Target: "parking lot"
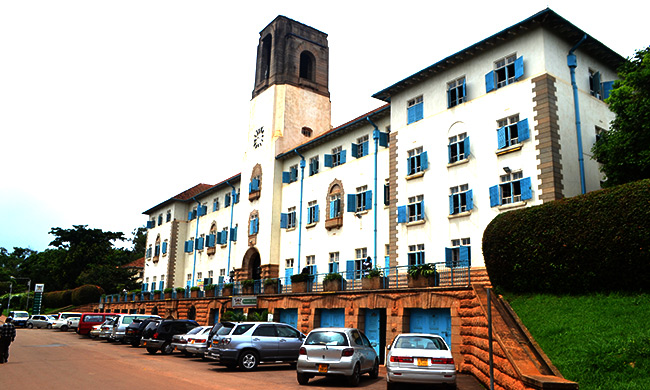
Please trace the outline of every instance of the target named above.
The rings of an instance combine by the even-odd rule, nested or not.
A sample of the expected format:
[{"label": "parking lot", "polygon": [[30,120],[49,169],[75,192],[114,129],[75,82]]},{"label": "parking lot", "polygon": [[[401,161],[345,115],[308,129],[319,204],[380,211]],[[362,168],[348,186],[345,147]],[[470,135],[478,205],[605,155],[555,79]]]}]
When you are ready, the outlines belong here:
[{"label": "parking lot", "polygon": [[[150,355],[142,348],[135,348],[125,345],[93,340],[71,332],[43,329],[18,329],[16,340],[11,346],[9,363],[0,366],[0,375],[4,388],[49,388],[53,387],[107,389],[141,388],[172,389],[210,388],[227,389],[338,389],[349,388],[345,380],[337,378],[313,378],[305,388],[297,383],[295,370],[288,365],[261,365],[255,372],[243,372],[228,369],[211,362],[205,362],[198,358],[188,358],[178,353],[166,356],[160,354]],[[384,370],[381,366],[379,379],[372,380],[364,376],[358,388],[366,389],[385,389]],[[468,377],[460,376],[458,389],[476,389],[476,382]]]}]

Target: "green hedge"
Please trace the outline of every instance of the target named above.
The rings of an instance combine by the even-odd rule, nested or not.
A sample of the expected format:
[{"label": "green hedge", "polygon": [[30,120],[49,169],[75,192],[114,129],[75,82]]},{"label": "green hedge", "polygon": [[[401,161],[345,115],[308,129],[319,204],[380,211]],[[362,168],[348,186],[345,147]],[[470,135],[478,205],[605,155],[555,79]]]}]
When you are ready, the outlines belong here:
[{"label": "green hedge", "polygon": [[487,227],[483,236],[483,253],[486,267],[493,285],[508,291],[522,292],[577,293],[601,291],[650,291],[650,179],[636,182],[524,209],[511,211],[498,215]]},{"label": "green hedge", "polygon": [[102,294],[104,294],[104,290],[100,286],[92,285],[83,285],[72,290],[72,304],[77,305],[82,305],[88,303],[98,302]]}]

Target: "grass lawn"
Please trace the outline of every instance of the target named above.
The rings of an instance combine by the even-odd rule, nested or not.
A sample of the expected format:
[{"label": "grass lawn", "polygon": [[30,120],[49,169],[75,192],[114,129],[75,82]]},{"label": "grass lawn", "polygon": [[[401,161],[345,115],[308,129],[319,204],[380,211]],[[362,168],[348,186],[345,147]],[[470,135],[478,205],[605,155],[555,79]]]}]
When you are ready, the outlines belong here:
[{"label": "grass lawn", "polygon": [[631,295],[619,294],[605,294],[581,296],[526,295],[506,294],[505,297],[547,355],[565,378],[578,382],[581,390],[650,389],[650,294]]}]

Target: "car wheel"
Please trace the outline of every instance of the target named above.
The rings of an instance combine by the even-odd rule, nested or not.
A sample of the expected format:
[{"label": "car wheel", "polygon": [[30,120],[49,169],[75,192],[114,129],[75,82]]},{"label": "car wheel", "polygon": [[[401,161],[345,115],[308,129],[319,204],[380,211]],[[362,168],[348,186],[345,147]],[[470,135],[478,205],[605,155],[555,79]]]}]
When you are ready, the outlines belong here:
[{"label": "car wheel", "polygon": [[253,351],[249,350],[243,352],[240,356],[239,361],[239,365],[242,370],[249,371],[253,370],[257,367],[258,363],[258,355]]},{"label": "car wheel", "polygon": [[52,324],[48,324],[47,327],[47,329],[52,329]]},{"label": "car wheel", "polygon": [[32,323],[28,323],[30,324],[27,324],[27,328],[32,329],[33,329],[34,325]]},{"label": "car wheel", "polygon": [[140,343],[139,340],[134,340],[132,341],[131,341],[130,345],[133,347],[139,347]]},{"label": "car wheel", "polygon": [[394,382],[388,382],[387,380],[386,385],[386,389],[389,390],[397,390],[397,388],[398,384]]},{"label": "car wheel", "polygon": [[379,365],[378,360],[375,360],[375,362],[372,370],[370,371],[369,375],[371,379],[377,379],[379,375]]},{"label": "car wheel", "polygon": [[358,363],[357,363],[354,368],[352,375],[347,378],[347,379],[349,386],[354,387],[358,386],[358,385],[360,381],[360,375],[361,375],[360,371],[360,367]]},{"label": "car wheel", "polygon": [[161,348],[161,352],[163,355],[167,355],[172,353],[174,349],[170,342],[167,342],[163,344]]},{"label": "car wheel", "polygon": [[297,373],[297,380],[300,385],[308,385],[309,380],[310,378],[308,374],[301,373]]},{"label": "car wheel", "polygon": [[149,354],[156,354],[158,350],[157,348],[149,347],[146,348],[146,349]]},{"label": "car wheel", "polygon": [[194,354],[187,351],[183,351],[183,354],[187,357],[192,357]]},{"label": "car wheel", "polygon": [[236,369],[237,367],[237,365],[236,364],[228,363],[229,364],[225,364],[226,368],[232,370]]},{"label": "car wheel", "polygon": [[68,330],[68,326],[66,325],[62,325],[60,329],[62,330],[60,331],[66,332]]}]

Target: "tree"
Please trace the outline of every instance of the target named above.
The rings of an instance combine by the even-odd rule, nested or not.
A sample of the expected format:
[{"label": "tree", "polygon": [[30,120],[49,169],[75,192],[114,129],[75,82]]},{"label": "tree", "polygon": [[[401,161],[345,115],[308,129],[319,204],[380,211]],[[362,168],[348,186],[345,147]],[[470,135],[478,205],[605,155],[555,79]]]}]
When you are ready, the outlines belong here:
[{"label": "tree", "polygon": [[132,242],[133,246],[131,250],[131,259],[135,260],[144,256],[146,249],[147,231],[146,227],[142,226],[135,229],[132,231],[133,237],[130,241]]},{"label": "tree", "polygon": [[616,114],[616,118],[611,122],[610,130],[602,135],[592,148],[593,158],[602,164],[601,170],[606,176],[606,181],[603,186],[608,187],[646,178],[650,178],[650,46],[642,50],[637,51],[634,57],[626,61],[619,69],[618,74],[621,79],[614,84],[614,88],[606,102],[610,105],[610,109]]}]

